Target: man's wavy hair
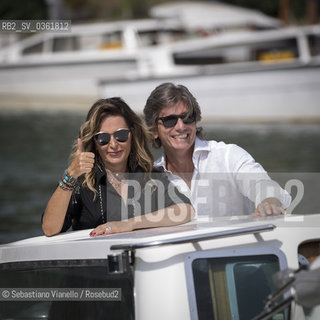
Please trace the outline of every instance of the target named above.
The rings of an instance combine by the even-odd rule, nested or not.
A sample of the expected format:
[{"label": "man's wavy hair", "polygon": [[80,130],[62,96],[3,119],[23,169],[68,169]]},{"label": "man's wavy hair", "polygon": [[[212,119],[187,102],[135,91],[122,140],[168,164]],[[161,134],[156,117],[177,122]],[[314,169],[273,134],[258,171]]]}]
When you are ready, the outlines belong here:
[{"label": "man's wavy hair", "polygon": [[[157,130],[158,120],[159,115],[162,108],[175,105],[180,102],[182,102],[186,105],[188,109],[187,113],[194,116],[197,124],[201,119],[201,111],[198,103],[196,99],[186,87],[182,85],[178,85],[171,83],[163,83],[155,88],[151,93],[148,99],[144,108],[144,113],[145,121],[148,127],[151,132],[155,132]],[[159,138],[153,140],[153,146],[156,148],[160,148],[162,144]],[[202,128],[197,126],[197,136],[200,137],[202,136]]]},{"label": "man's wavy hair", "polygon": [[[112,97],[114,98],[102,99],[95,102],[89,111],[85,120],[80,129],[79,138],[82,140],[83,152],[91,152],[95,154],[95,160],[94,169],[90,172],[84,174],[81,178],[82,184],[87,186],[96,195],[98,191],[94,188],[95,182],[95,176],[96,172],[103,164],[100,158],[94,139],[93,140],[94,135],[100,131],[102,121],[109,116],[122,116],[125,120],[131,133],[131,151],[128,160],[127,166],[129,171],[133,172],[138,168],[144,172],[151,173],[153,166],[153,156],[148,146],[152,139],[152,136],[136,113],[119,97]],[[73,147],[73,151],[70,157],[71,163],[77,153],[77,140],[76,140]]]}]

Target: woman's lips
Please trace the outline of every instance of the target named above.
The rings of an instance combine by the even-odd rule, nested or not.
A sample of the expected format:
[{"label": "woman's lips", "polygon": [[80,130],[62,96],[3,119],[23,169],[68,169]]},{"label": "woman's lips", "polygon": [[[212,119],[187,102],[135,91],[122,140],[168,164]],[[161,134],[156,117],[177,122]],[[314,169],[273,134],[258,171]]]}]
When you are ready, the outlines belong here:
[{"label": "woman's lips", "polygon": [[112,157],[116,157],[121,155],[122,151],[121,149],[120,151],[110,152],[108,152],[108,155]]}]

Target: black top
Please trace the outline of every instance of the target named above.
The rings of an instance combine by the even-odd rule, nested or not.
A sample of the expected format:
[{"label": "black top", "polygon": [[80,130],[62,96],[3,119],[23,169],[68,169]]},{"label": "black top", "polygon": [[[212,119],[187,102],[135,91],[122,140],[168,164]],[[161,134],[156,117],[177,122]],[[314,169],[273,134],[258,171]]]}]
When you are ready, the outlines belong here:
[{"label": "black top", "polygon": [[[64,223],[61,232],[65,232],[72,226],[72,230],[80,230],[94,228],[101,224],[111,221],[118,221],[153,212],[170,206],[179,203],[186,203],[190,204],[190,200],[178,191],[162,172],[155,171],[150,174],[141,172],[141,169],[129,174],[126,178],[128,185],[128,199],[126,205],[122,198],[108,181],[105,170],[97,169],[95,188],[99,193],[94,199],[94,194],[91,190],[84,186],[80,187],[79,192],[74,192],[69,204]],[[100,186],[101,193],[98,191]]]}]

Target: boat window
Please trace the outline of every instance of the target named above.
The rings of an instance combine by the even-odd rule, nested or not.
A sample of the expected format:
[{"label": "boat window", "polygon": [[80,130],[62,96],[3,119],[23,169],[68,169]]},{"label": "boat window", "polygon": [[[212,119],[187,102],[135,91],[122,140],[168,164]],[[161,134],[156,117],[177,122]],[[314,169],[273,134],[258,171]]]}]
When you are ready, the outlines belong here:
[{"label": "boat window", "polygon": [[310,35],[308,36],[308,40],[311,56],[319,56],[320,54],[320,35]]},{"label": "boat window", "polygon": [[159,44],[160,38],[160,37],[159,33],[155,30],[150,30],[152,31],[142,31],[138,32],[139,43],[142,47],[155,45]]},{"label": "boat window", "polygon": [[138,32],[139,42],[141,46],[151,46],[161,44],[172,43],[186,38],[186,31],[184,30],[171,30],[167,29],[169,30],[146,30]]},{"label": "boat window", "polygon": [[53,41],[53,52],[71,51],[75,51],[80,49],[78,37],[60,37],[58,38],[54,38]]},{"label": "boat window", "polygon": [[267,63],[281,62],[290,61],[298,57],[297,43],[296,39],[287,39],[285,40],[271,41],[267,41],[263,43],[260,43],[255,46],[252,46],[251,56],[252,60]]},{"label": "boat window", "polygon": [[[74,301],[69,300],[63,301],[21,301],[16,300],[10,301],[0,301],[0,320],[11,319],[11,320],[26,319],[106,319],[106,316],[111,319],[128,320],[134,319],[133,284],[133,279],[130,269],[123,273],[108,273],[107,268],[107,259],[100,260],[78,260],[44,261],[5,264],[0,266],[0,288],[7,288],[82,288],[86,289],[99,288],[107,289],[116,288],[121,288],[121,297],[120,301],[81,301],[81,299]],[[71,291],[71,298],[75,296]]]},{"label": "boat window", "polygon": [[[213,257],[206,253],[202,253],[203,257],[198,254],[193,259],[190,254],[191,262],[186,264],[187,279],[190,269],[191,281],[187,280],[188,283],[191,318],[200,320],[205,319],[244,320],[251,319],[262,312],[268,295],[276,291],[272,278],[274,274],[280,270],[279,258],[276,254],[246,255],[215,256]],[[282,320],[286,319],[286,312],[277,312],[276,319]],[[192,306],[194,300],[195,306]]]},{"label": "boat window", "polygon": [[290,62],[298,57],[298,52],[296,39],[283,39],[279,40],[276,40],[260,42],[231,45],[221,46],[217,47],[215,46],[184,52],[174,53],[173,57],[176,64],[181,65],[217,65],[233,63],[255,62],[268,63]]},{"label": "boat window", "polygon": [[22,54],[24,55],[35,54],[41,54],[43,51],[44,46],[44,42],[39,42],[22,50]]},{"label": "boat window", "polygon": [[79,36],[79,42],[81,50],[95,50],[100,47],[101,43],[101,38],[103,37],[99,34],[97,35],[93,35],[89,34],[91,35],[83,35]]},{"label": "boat window", "polygon": [[119,31],[114,31],[116,32],[102,34],[104,35],[102,37],[102,42],[100,46],[100,49],[117,49],[122,48],[122,40],[121,35],[123,34]]}]

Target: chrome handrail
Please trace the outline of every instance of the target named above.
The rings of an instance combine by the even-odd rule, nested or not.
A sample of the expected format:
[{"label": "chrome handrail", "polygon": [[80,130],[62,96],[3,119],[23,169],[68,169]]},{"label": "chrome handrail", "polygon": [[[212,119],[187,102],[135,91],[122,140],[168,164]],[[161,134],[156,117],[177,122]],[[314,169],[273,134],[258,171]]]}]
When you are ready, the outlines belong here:
[{"label": "chrome handrail", "polygon": [[182,236],[177,238],[169,239],[165,239],[147,242],[135,243],[129,243],[113,245],[109,248],[112,250],[132,250],[144,248],[149,247],[166,245],[179,244],[209,240],[211,240],[229,237],[238,236],[249,234],[254,234],[273,230],[277,227],[272,224],[249,227],[233,229],[203,234],[196,235]]}]

